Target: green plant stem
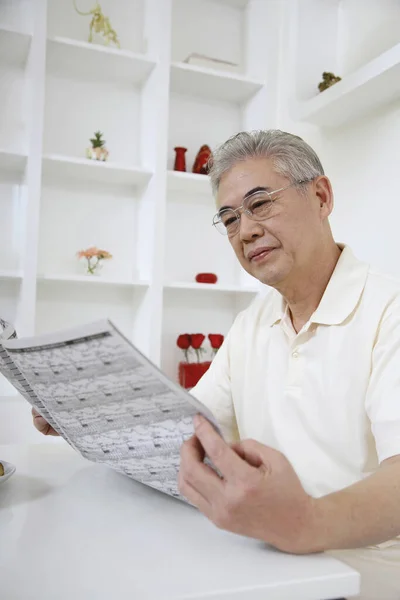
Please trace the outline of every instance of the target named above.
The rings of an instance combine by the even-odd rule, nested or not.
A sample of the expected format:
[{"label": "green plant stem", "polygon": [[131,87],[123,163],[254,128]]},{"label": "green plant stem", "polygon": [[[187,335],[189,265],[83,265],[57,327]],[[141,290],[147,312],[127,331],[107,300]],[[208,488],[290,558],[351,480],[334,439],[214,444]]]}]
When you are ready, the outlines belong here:
[{"label": "green plant stem", "polygon": [[88,268],[88,273],[93,274],[94,274],[97,267],[101,259],[97,258],[97,262],[93,265],[91,263],[92,258],[87,258]]}]

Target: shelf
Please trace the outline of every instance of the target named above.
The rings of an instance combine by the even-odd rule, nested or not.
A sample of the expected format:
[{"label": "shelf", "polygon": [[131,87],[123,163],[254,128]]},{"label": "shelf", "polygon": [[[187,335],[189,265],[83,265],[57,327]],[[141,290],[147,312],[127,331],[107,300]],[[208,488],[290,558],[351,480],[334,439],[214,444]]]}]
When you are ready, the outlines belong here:
[{"label": "shelf", "polygon": [[87,80],[119,81],[138,85],[143,83],[148,77],[155,66],[157,62],[145,56],[128,51],[75,40],[61,37],[48,38],[47,57],[47,65],[49,72]]},{"label": "shelf", "polygon": [[137,187],[145,186],[150,180],[152,173],[144,169],[126,166],[109,162],[94,161],[86,158],[76,158],[53,154],[43,155],[43,174],[46,181],[58,181],[63,180],[71,181],[88,182],[100,184],[127,185]]},{"label": "shelf", "polygon": [[336,84],[305,103],[298,105],[294,115],[295,119],[327,127],[335,127],[363,117],[394,101],[400,97],[400,43],[393,47],[351,74]]},{"label": "shelf", "polygon": [[216,70],[183,63],[171,63],[171,90],[176,93],[187,94],[208,99],[228,101],[232,103],[241,104],[245,102],[255,95],[265,85],[261,82],[251,80],[243,76]]},{"label": "shelf", "polygon": [[168,192],[174,193],[193,194],[212,196],[211,184],[208,176],[186,172],[168,171],[167,178],[168,188]]},{"label": "shelf", "polygon": [[214,293],[220,292],[225,293],[241,293],[257,294],[259,291],[259,289],[255,287],[243,287],[236,285],[218,284],[220,283],[213,284],[209,284],[193,282],[170,282],[165,284],[164,285],[164,289],[171,290],[201,291],[206,291]]},{"label": "shelf", "polygon": [[11,64],[19,68],[25,67],[29,53],[32,37],[29,33],[20,32],[4,28],[0,28],[0,62],[3,58],[7,64]]},{"label": "shelf", "polygon": [[22,271],[14,270],[0,270],[0,280],[11,280],[18,281],[22,279],[23,275]]},{"label": "shelf", "polygon": [[225,5],[234,8],[241,9],[246,8],[249,2],[249,0],[211,0],[215,3]]},{"label": "shelf", "polygon": [[136,287],[149,287],[149,281],[135,281],[113,279],[95,275],[60,275],[44,274],[36,276],[39,282],[60,283],[85,284],[93,286],[94,285],[102,285],[133,288]]},{"label": "shelf", "polygon": [[0,148],[0,173],[3,172],[8,173],[14,175],[18,178],[22,177],[27,163],[27,156],[22,154],[11,152]]}]

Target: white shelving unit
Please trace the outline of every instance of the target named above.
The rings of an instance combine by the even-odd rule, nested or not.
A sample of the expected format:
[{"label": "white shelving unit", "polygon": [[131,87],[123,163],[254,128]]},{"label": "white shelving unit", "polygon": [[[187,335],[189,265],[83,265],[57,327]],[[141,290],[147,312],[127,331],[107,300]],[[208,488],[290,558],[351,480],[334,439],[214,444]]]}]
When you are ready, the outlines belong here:
[{"label": "white shelving unit", "polygon": [[[101,5],[121,39],[121,49],[105,45],[98,36],[92,44],[87,42],[89,19],[77,15],[70,0],[11,0],[0,5],[0,150],[0,315],[14,322],[21,337],[108,316],[169,375],[174,377],[180,357],[175,338],[184,331],[226,334],[238,311],[245,307],[260,290],[257,283],[241,270],[227,239],[219,235],[211,225],[215,207],[208,177],[190,172],[199,148],[204,144],[213,147],[242,129],[277,127],[297,131],[312,143],[316,132],[323,148],[326,128],[348,126],[400,98],[400,4],[392,0],[367,0],[360,14],[359,0],[293,0],[289,2],[244,0],[102,0]],[[86,277],[75,252],[94,244],[113,253],[98,277]],[[106,164],[86,160],[85,150],[95,130],[102,130],[111,156]],[[190,54],[205,55],[235,64],[223,69],[187,63]],[[343,81],[319,95],[317,88],[323,71],[334,71]],[[174,147],[186,147],[186,173],[174,172]],[[216,272],[217,285],[196,284],[195,277],[198,272]]]},{"label": "white shelving unit", "polygon": [[[275,94],[268,79],[273,59],[267,52],[269,41],[263,32],[277,10],[268,3],[250,0],[105,0],[101,4],[121,39],[121,49],[105,45],[97,35],[92,43],[87,42],[89,19],[78,15],[69,0],[30,0],[12,0],[5,12],[0,6],[0,74],[14,83],[0,103],[0,207],[8,225],[0,239],[0,315],[15,322],[20,337],[71,326],[99,318],[111,317],[124,333],[171,376],[175,376],[179,358],[175,340],[183,330],[226,333],[237,314],[259,292],[256,282],[241,270],[227,240],[211,227],[215,206],[208,177],[190,172],[201,144],[216,145],[243,128],[275,126]],[[75,252],[92,244],[104,248],[113,254],[98,276],[86,276]],[[84,153],[95,130],[102,130],[110,156],[106,164],[87,160]],[[230,70],[208,68],[183,62],[191,51],[238,63]],[[175,146],[187,146],[187,173],[173,171]],[[195,274],[208,271],[218,274],[217,285],[197,284]]]}]

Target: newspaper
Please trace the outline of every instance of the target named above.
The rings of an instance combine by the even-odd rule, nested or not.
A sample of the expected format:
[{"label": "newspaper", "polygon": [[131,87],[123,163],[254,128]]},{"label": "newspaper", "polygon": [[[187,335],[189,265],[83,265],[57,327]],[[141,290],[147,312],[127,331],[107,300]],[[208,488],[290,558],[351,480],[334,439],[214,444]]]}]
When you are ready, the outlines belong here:
[{"label": "newspaper", "polygon": [[74,449],[87,459],[104,464],[144,484],[181,499],[177,484],[180,449],[183,442],[193,434],[192,417],[198,412],[204,415],[218,430],[218,426],[211,412],[185,390],[170,380],[150,361],[108,320],[102,320],[85,326],[58,333],[18,340],[12,327],[3,325],[3,336],[0,329],[0,371],[8,380]]}]

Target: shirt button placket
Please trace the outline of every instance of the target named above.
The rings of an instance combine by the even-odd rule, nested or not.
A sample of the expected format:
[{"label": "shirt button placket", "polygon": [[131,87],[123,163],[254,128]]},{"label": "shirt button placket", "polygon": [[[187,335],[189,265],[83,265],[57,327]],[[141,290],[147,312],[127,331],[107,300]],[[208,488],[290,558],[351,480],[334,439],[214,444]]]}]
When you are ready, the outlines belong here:
[{"label": "shirt button placket", "polygon": [[300,387],[301,383],[301,357],[300,352],[297,347],[292,349],[289,360],[288,378],[288,382],[289,386],[294,387]]}]

